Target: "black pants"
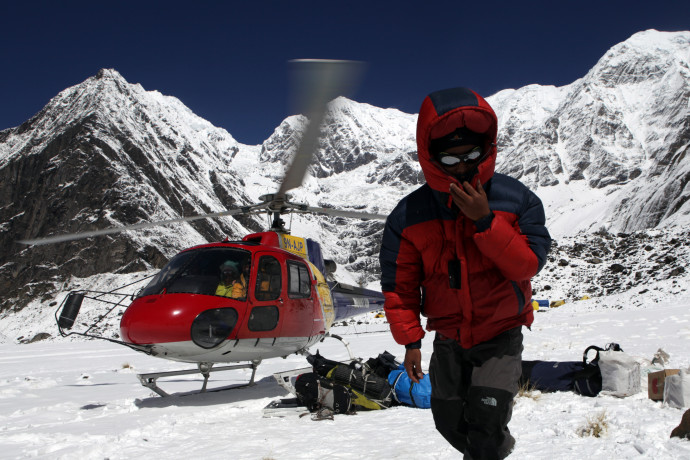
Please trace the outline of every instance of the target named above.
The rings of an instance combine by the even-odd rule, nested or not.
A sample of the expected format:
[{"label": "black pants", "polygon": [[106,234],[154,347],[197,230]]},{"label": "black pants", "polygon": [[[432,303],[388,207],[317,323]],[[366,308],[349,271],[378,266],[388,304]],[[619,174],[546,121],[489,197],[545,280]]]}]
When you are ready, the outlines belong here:
[{"label": "black pants", "polygon": [[431,406],[436,428],[453,447],[465,454],[465,459],[502,459],[510,454],[515,442],[507,427],[512,414],[513,400],[518,391],[518,381],[521,375],[522,333],[520,327],[507,331],[490,340],[465,350],[454,340],[437,335],[434,341],[434,351],[430,362],[429,375],[432,387]]}]

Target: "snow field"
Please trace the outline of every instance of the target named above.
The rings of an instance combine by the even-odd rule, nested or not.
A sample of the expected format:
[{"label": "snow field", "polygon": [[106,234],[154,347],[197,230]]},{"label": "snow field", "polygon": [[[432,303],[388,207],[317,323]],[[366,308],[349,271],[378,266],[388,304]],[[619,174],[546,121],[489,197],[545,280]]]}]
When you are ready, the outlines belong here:
[{"label": "snow field", "polygon": [[[139,384],[136,374],[193,367],[146,356],[110,343],[70,341],[58,339],[25,345],[0,344],[0,444],[3,458],[141,458],[155,456],[161,458],[310,459],[320,458],[349,459],[450,459],[459,457],[434,429],[431,411],[402,407],[338,416],[332,421],[312,421],[309,415],[262,418],[262,409],[273,400],[288,396],[271,375],[276,372],[308,366],[304,357],[268,360],[259,366],[254,387],[189,396],[161,398]],[[558,360],[578,360],[587,345],[616,342],[641,363],[643,371],[642,392],[627,398],[604,396],[586,398],[570,393],[542,394],[536,391],[517,397],[510,428],[518,442],[512,458],[541,459],[600,458],[690,458],[690,441],[668,438],[684,412],[647,399],[646,374],[656,368],[649,361],[660,347],[670,354],[669,368],[684,368],[690,364],[686,349],[690,325],[690,298],[668,295],[663,301],[644,303],[642,307],[607,308],[601,304],[632,304],[619,296],[569,303],[558,308],[536,312],[532,331],[525,330],[525,359]],[[404,352],[391,338],[384,319],[368,316],[359,321],[340,323],[332,330],[347,339],[355,356],[367,359],[387,350],[401,358]],[[160,386],[167,391],[184,392],[200,388],[202,377],[186,376],[159,380]],[[214,387],[247,382],[249,370],[213,373],[209,385]],[[347,360],[346,348],[331,338],[313,348],[330,359]],[[600,417],[607,426],[600,437],[581,434]],[[428,333],[422,347],[424,363],[428,365],[433,337]]]}]

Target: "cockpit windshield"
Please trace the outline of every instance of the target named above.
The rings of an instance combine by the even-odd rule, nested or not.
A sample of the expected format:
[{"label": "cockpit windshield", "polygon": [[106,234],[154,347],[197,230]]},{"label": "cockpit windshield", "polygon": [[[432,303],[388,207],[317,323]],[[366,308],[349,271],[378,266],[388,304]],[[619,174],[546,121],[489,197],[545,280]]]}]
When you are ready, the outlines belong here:
[{"label": "cockpit windshield", "polygon": [[141,292],[138,297],[167,293],[187,293],[222,296],[241,300],[246,298],[251,257],[249,251],[233,248],[211,247],[185,251],[175,256],[152,280]]}]

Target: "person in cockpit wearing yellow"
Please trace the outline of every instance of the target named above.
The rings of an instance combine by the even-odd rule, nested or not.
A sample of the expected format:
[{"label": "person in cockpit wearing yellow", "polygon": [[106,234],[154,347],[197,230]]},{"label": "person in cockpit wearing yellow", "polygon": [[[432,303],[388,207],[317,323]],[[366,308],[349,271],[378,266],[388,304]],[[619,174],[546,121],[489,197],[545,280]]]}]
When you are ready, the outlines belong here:
[{"label": "person in cockpit wearing yellow", "polygon": [[238,264],[233,261],[225,261],[220,267],[221,280],[216,289],[215,295],[239,299],[246,297],[246,281],[243,275],[240,275]]}]

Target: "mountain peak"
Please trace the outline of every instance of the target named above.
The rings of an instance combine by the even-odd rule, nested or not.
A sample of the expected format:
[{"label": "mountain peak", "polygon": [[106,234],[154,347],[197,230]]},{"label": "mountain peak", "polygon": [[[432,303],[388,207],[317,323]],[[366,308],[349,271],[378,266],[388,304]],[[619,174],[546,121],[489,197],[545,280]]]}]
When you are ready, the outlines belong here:
[{"label": "mountain peak", "polygon": [[121,74],[114,69],[103,68],[98,71],[98,72],[95,77],[95,78],[99,80],[102,79],[111,79],[124,80],[124,79]]},{"label": "mountain peak", "polygon": [[690,46],[690,32],[686,31],[676,32],[667,32],[652,29],[636,33],[626,40],[610,48],[589,73],[593,75],[603,72],[602,79],[611,82],[611,77],[608,73],[611,69],[638,82],[647,80],[649,76],[657,76],[667,71],[669,66],[680,63],[687,63],[689,59],[688,50]]},{"label": "mountain peak", "polygon": [[690,31],[660,31],[653,29],[650,29],[633,34],[628,40],[616,46],[631,45],[640,48],[652,49],[669,48],[669,45],[674,46],[682,46],[687,52],[687,46],[690,41]]}]

